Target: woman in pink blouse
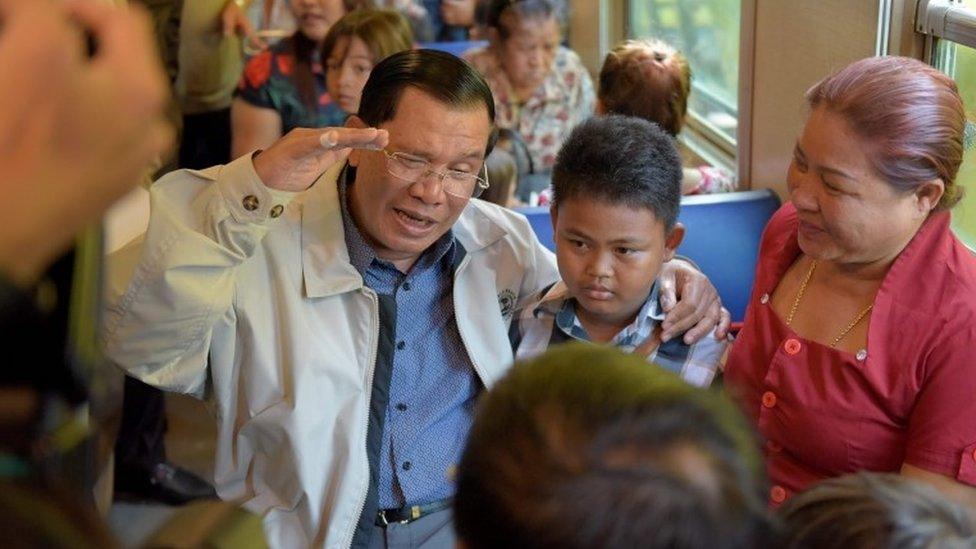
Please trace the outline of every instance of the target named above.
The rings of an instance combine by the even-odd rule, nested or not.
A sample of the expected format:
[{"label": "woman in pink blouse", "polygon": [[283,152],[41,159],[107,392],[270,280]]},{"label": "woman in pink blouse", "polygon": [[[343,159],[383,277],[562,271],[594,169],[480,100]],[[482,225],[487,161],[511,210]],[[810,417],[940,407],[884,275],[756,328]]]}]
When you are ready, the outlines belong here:
[{"label": "woman in pink blouse", "polygon": [[897,472],[929,482],[956,500],[976,505],[976,260],[951,232],[949,210],[962,195],[955,179],[962,159],[966,117],[954,81],[933,68],[910,58],[889,57],[860,60],[818,83],[806,94],[811,112],[797,143],[787,177],[791,201],[773,216],[763,236],[756,279],[743,330],[733,348],[726,365],[726,386],[737,395],[765,438],[771,503],[777,505],[819,479],[861,470]]},{"label": "woman in pink blouse", "polygon": [[489,46],[469,51],[462,56],[484,76],[490,87],[495,100],[496,124],[501,128],[510,128],[518,133],[527,146],[535,172],[549,172],[562,142],[579,122],[593,114],[595,97],[592,81],[577,55],[572,51],[560,45],[562,39],[559,6],[555,0],[489,0],[487,20]]}]

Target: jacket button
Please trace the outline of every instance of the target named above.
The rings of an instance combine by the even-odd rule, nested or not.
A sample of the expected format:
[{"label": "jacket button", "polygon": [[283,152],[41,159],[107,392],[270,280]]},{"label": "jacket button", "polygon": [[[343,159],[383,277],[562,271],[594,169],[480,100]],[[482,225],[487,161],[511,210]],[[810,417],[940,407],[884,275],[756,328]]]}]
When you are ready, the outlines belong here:
[{"label": "jacket button", "polygon": [[248,211],[253,211],[258,209],[259,205],[259,201],[257,197],[253,195],[248,195],[243,198],[242,203],[243,208]]},{"label": "jacket button", "polygon": [[764,305],[768,303],[769,299],[769,294],[767,293],[763,293],[760,299],[760,303]]},{"label": "jacket button", "polygon": [[284,209],[282,205],[278,204],[278,205],[273,206],[270,211],[270,216],[271,218],[275,218],[279,217],[282,213]]},{"label": "jacket button", "polygon": [[405,349],[406,346],[405,341],[401,340],[396,344],[396,348],[399,350],[401,350]]},{"label": "jacket button", "polygon": [[403,403],[399,403],[396,405],[396,409],[399,411],[406,411],[408,407],[407,406],[407,405]]},{"label": "jacket button", "polygon": [[782,503],[786,500],[787,494],[786,490],[780,486],[774,486],[770,491],[770,498],[773,502],[778,504]]},{"label": "jacket button", "polygon": [[775,394],[770,391],[766,391],[762,396],[762,405],[767,408],[773,408],[777,402],[777,398]]},{"label": "jacket button", "polygon": [[410,461],[407,461],[402,464],[402,466],[403,470],[408,471],[411,469],[412,465]]},{"label": "jacket button", "polygon": [[408,282],[404,282],[401,287],[405,291],[410,291],[411,289],[411,284]]}]

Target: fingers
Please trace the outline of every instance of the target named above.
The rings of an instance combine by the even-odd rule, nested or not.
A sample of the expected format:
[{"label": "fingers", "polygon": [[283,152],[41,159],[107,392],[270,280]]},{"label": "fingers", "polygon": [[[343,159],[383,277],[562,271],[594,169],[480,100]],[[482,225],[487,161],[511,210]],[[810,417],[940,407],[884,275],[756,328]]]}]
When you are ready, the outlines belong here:
[{"label": "fingers", "polygon": [[725,307],[721,307],[719,323],[715,330],[715,338],[721,340],[727,339],[731,325],[731,316],[729,311]]},{"label": "fingers", "polygon": [[242,11],[239,11],[236,27],[242,33],[244,38],[249,42],[252,48],[263,50],[263,49],[267,48],[267,44],[262,39],[250,21]]},{"label": "fingers", "polygon": [[388,131],[374,128],[345,128],[331,128],[319,135],[319,142],[322,148],[333,150],[358,148],[379,150],[388,145],[389,137]]},{"label": "fingers", "polygon": [[[685,340],[696,341],[713,329],[720,319],[722,306],[716,290],[701,272],[681,262],[668,262],[675,264],[667,270],[667,277],[672,277],[679,300],[673,308],[668,311],[662,326],[662,340],[666,341],[688,330]],[[662,269],[662,275],[666,272]]]},{"label": "fingers", "polygon": [[663,310],[668,313],[676,306],[675,278],[672,270],[666,273],[662,270],[659,280],[659,300]]},{"label": "fingers", "polygon": [[722,308],[720,303],[716,298],[707,308],[704,314],[696,324],[685,332],[682,339],[685,344],[692,344],[711,334],[720,321]]}]

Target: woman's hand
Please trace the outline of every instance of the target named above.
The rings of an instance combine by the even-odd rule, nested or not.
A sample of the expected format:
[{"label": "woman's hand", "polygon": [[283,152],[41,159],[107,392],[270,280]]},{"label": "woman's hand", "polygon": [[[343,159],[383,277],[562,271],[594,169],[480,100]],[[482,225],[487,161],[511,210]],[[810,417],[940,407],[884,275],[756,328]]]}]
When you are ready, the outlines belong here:
[{"label": "woman's hand", "polygon": [[254,169],[264,184],[270,188],[294,192],[305,190],[311,186],[319,176],[331,167],[345,160],[353,148],[381,149],[387,145],[389,137],[387,131],[373,128],[343,128],[308,129],[300,128],[293,130],[277,141],[266,150],[253,157]]},{"label": "woman's hand", "polygon": [[659,277],[661,305],[667,314],[663,324],[662,343],[684,332],[683,340],[687,345],[696,342],[713,330],[717,339],[723,339],[727,337],[730,324],[730,314],[722,305],[717,291],[704,274],[685,261],[677,259],[663,264]]},{"label": "woman's hand", "polygon": [[221,29],[224,36],[228,37],[236,35],[248,41],[250,47],[256,50],[264,50],[268,45],[263,41],[254,28],[243,9],[233,0],[227,0],[221,12],[220,17]]}]

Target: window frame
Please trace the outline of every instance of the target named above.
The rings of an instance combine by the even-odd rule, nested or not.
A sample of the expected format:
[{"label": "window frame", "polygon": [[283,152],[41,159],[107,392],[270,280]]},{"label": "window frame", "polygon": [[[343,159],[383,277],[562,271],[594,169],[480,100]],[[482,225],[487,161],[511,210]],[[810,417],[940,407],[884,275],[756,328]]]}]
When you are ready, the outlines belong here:
[{"label": "window frame", "polygon": [[[700,114],[689,107],[682,132],[678,135],[679,141],[695,154],[711,165],[724,168],[738,175],[738,162],[742,140],[742,112],[743,98],[742,63],[743,49],[746,43],[743,39],[743,25],[746,5],[752,0],[741,1],[739,34],[738,38],[740,53],[738,62],[739,82],[736,92],[737,98],[735,109],[737,124],[736,135],[731,138],[720,131]],[[632,3],[639,0],[622,0],[623,39],[637,38],[634,34],[632,26]],[[692,81],[692,93],[707,93]],[[740,178],[740,191],[742,186]]]},{"label": "window frame", "polygon": [[[937,47],[942,41],[976,50],[976,9],[962,4],[962,0],[916,0],[915,21],[915,31],[924,37],[924,46],[923,61],[941,70],[949,69],[950,77],[954,71],[955,61],[955,53],[953,49]],[[965,245],[976,254],[976,242],[967,242],[959,238]]]}]

